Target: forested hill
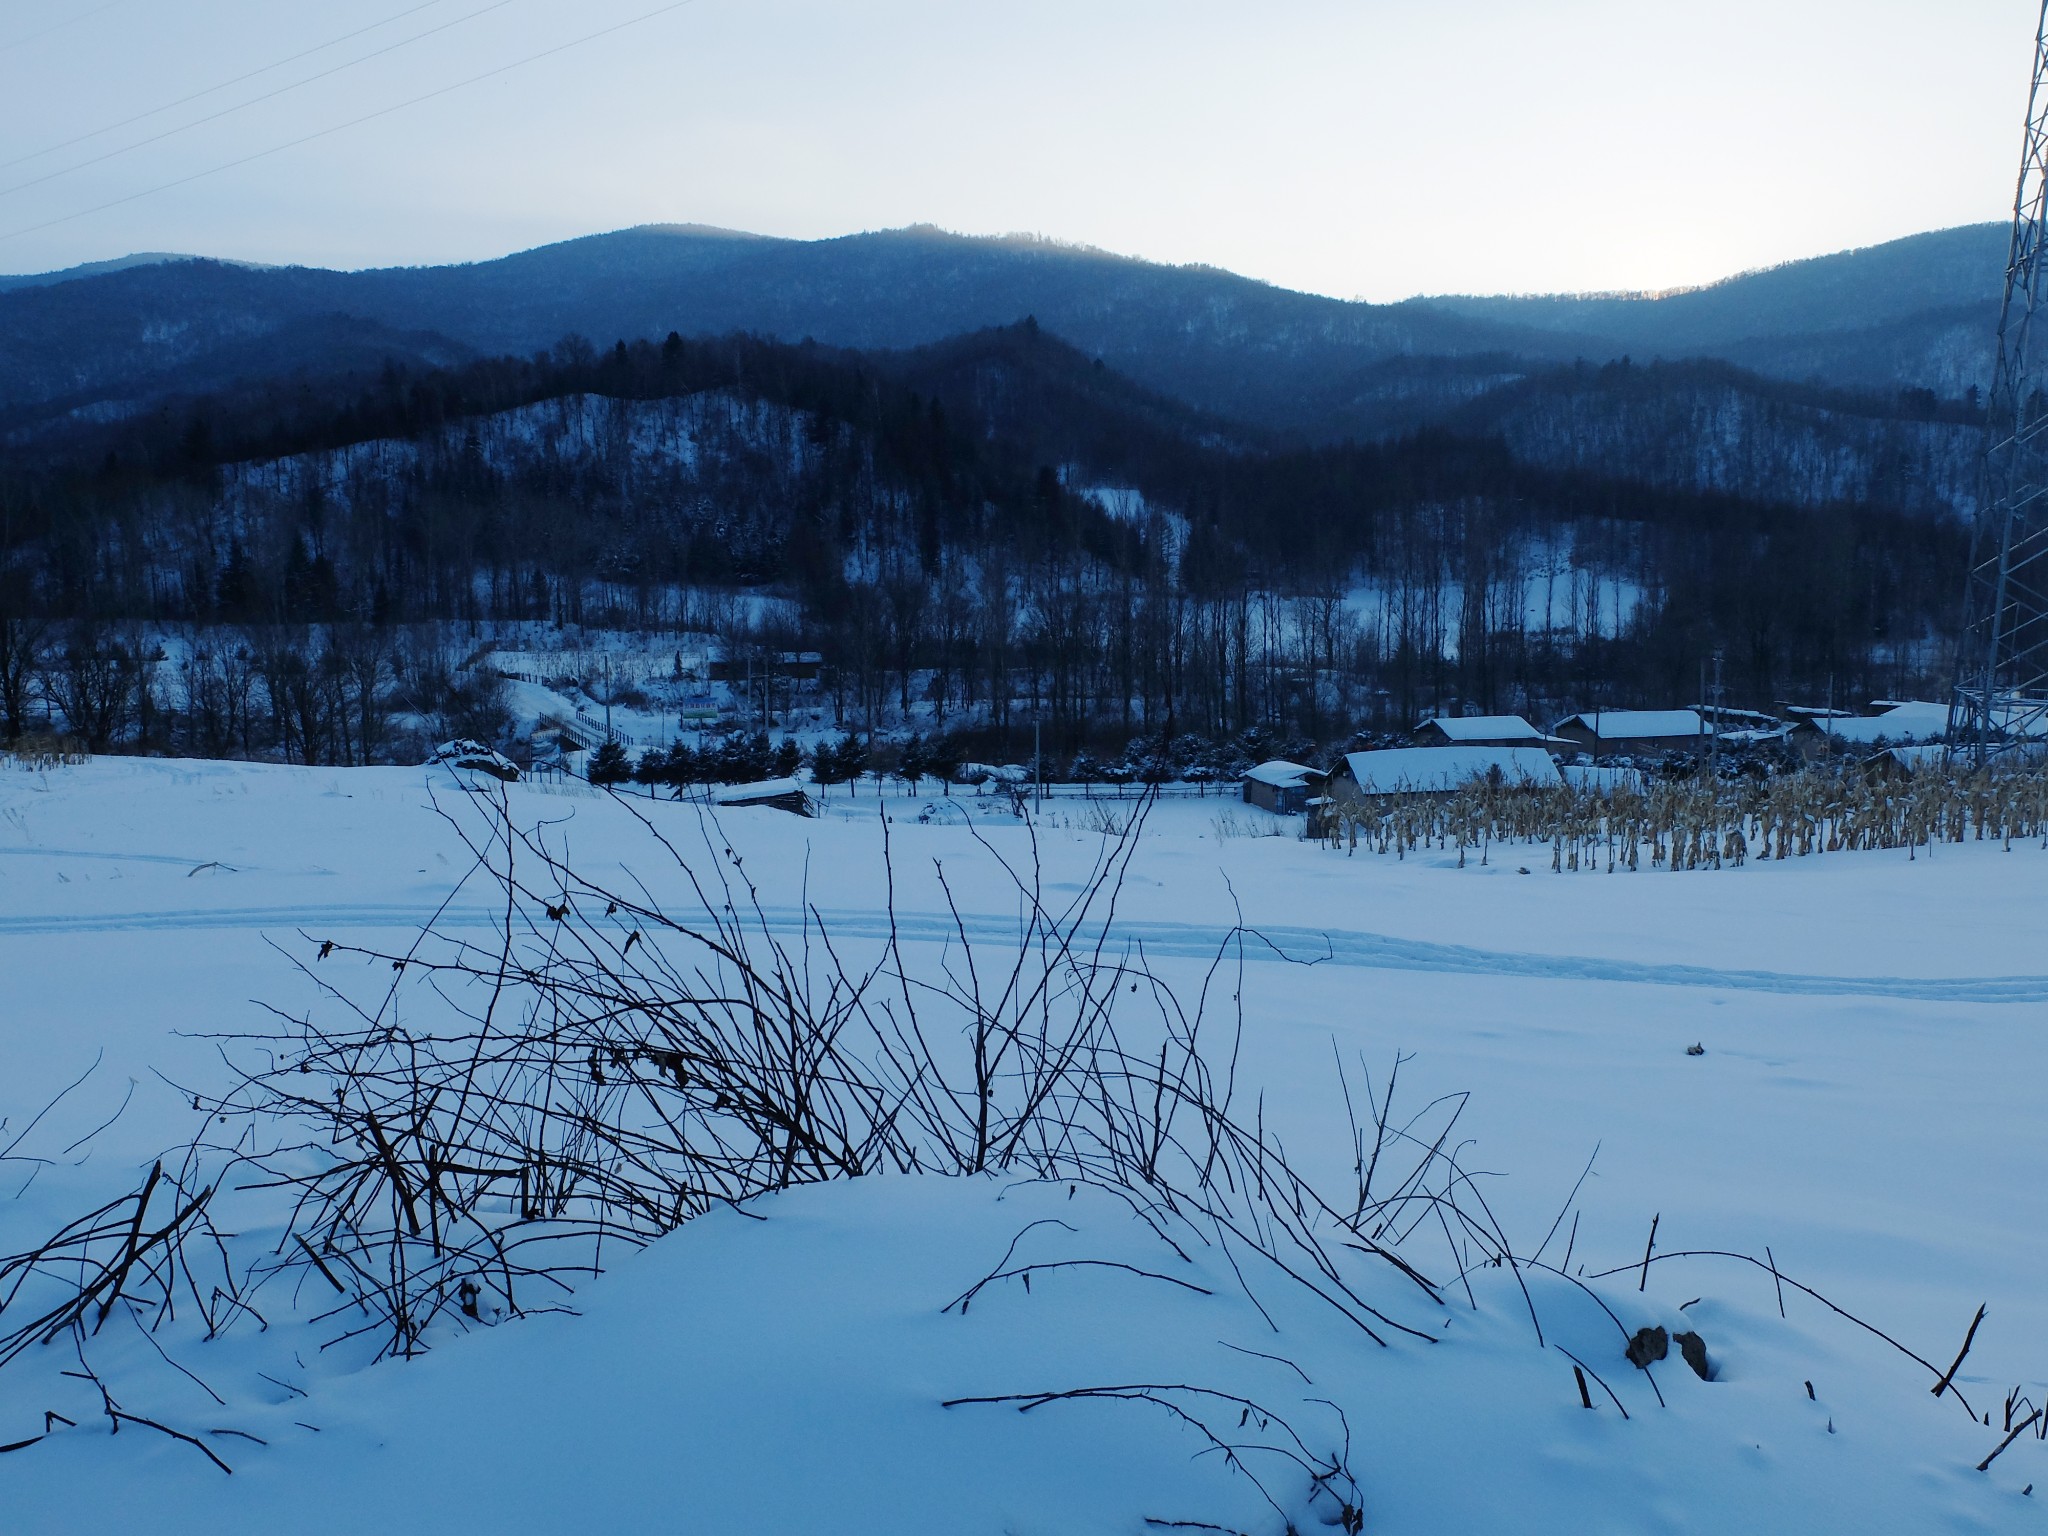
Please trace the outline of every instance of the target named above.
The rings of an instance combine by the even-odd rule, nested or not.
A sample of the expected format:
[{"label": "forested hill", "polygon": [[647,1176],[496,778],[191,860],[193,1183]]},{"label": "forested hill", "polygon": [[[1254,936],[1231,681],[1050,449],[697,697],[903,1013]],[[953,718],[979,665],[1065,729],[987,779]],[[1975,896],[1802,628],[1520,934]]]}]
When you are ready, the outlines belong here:
[{"label": "forested hill", "polygon": [[690,226],[652,226],[577,239],[478,264],[348,272],[147,258],[0,283],[0,428],[18,432],[79,413],[101,419],[175,395],[267,380],[345,375],[386,357],[434,365],[535,350],[577,333],[596,343],[739,332],[867,350],[912,348],[1031,316],[1093,358],[1182,403],[1309,440],[1387,436],[1437,421],[1501,379],[1560,363],[1718,357],[1776,377],[1887,395],[1915,388],[1958,399],[1984,380],[2003,255],[1997,227],[1973,226],[1780,267],[1673,296],[1432,299],[1377,306],[1297,293],[1211,268],[1166,266],[1031,238],[967,238],[923,227],[799,242]]},{"label": "forested hill", "polygon": [[1288,426],[1304,387],[1360,360],[1406,353],[1455,354],[1512,347],[1544,356],[1573,356],[1570,339],[1443,315],[1336,301],[1277,288],[1212,269],[1167,267],[1043,241],[969,239],[920,228],[805,243],[685,227],[654,227],[589,237],[475,265],[343,273],[301,268],[253,269],[190,260],[162,263],[0,294],[0,396],[13,412],[154,397],[188,373],[210,385],[252,373],[335,372],[331,350],[303,334],[313,321],[344,321],[403,356],[528,353],[573,334],[609,341],[744,332],[858,348],[908,348],[1030,316],[1092,355],[1193,405]]},{"label": "forested hill", "polygon": [[[1458,434],[1434,429],[1373,444],[1299,445],[1236,426],[1152,391],[1030,322],[897,353],[863,353],[744,337],[560,348],[430,370],[389,365],[371,382],[231,393],[92,424],[14,456],[0,491],[0,609],[74,627],[77,645],[122,624],[270,627],[535,619],[632,626],[673,624],[689,595],[742,589],[780,599],[774,644],[816,646],[864,719],[909,710],[913,687],[1002,720],[1025,697],[1069,743],[1110,721],[1221,730],[1267,724],[1325,736],[1364,717],[1396,719],[1451,695],[1506,708],[1690,696],[1703,649],[1724,647],[1738,698],[1848,690],[1899,695],[1936,670],[1962,545],[1956,517],[1886,493],[1882,474],[1842,480],[1860,453],[1929,452],[1928,437],[1968,425],[1864,411],[1851,431],[1817,399],[1742,420],[1744,441],[1817,468],[1792,500],[1736,474],[1721,486],[1686,486],[1676,460],[1638,476],[1630,446],[1672,391],[1634,386],[1638,369],[1532,372],[1505,393],[1517,410]],[[1726,369],[1680,382],[1693,391],[1769,391]]]}]

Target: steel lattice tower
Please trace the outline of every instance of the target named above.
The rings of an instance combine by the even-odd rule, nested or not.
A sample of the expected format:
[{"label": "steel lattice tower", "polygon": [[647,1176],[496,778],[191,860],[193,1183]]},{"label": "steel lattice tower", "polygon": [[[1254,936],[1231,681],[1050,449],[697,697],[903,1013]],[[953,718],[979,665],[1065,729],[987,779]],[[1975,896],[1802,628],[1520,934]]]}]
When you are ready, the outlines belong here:
[{"label": "steel lattice tower", "polygon": [[2048,397],[2048,335],[2042,334],[2048,308],[2048,0],[2044,0],[2037,36],[1987,421],[1983,495],[1975,526],[1950,724],[1951,753],[1970,753],[1979,763],[2008,743],[2040,732],[2048,719]]}]

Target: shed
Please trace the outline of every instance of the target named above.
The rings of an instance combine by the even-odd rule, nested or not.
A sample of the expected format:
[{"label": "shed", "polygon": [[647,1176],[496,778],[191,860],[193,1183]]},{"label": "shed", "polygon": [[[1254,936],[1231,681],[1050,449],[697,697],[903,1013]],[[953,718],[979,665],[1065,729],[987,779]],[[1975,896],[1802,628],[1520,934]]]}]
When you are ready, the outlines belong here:
[{"label": "shed", "polygon": [[712,805],[720,807],[765,806],[807,817],[813,814],[811,804],[800,782],[794,778],[782,778],[738,784],[716,786],[709,792]]},{"label": "shed", "polygon": [[1543,746],[1548,738],[1520,715],[1483,715],[1478,716],[1434,716],[1422,721],[1413,732],[1417,744],[1431,746]]},{"label": "shed", "polygon": [[1598,756],[1620,753],[1649,753],[1697,749],[1709,734],[1706,720],[1696,709],[1628,710],[1581,712],[1555,724],[1552,734]]},{"label": "shed", "polygon": [[1291,814],[1306,811],[1312,786],[1322,777],[1318,770],[1286,760],[1270,760],[1248,770],[1242,780],[1243,801],[1278,814]]}]

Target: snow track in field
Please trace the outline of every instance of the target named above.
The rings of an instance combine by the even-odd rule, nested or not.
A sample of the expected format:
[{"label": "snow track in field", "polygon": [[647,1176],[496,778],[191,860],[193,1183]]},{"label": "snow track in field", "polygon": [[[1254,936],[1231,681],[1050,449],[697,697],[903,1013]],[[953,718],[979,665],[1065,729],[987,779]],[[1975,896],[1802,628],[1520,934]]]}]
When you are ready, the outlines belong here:
[{"label": "snow track in field", "polygon": [[[1242,934],[1243,959],[1369,969],[1751,991],[1791,995],[1849,996],[1985,1004],[2048,1002],[2048,975],[1956,979],[1816,975],[1489,950],[1348,930],[1273,925]],[[423,904],[341,903],[73,915],[0,916],[0,938],[118,931],[301,930],[320,938],[337,929],[416,929],[431,919],[443,930],[496,929],[503,921],[503,908],[471,904],[450,905],[438,914]],[[1132,945],[1155,957],[1210,959],[1232,941],[1232,930],[1211,924],[1118,920],[1104,954]],[[1020,927],[1015,917],[898,912],[893,923],[901,940],[916,943],[957,943],[962,928],[974,943],[1016,942]],[[890,917],[872,910],[826,910],[810,920],[837,939],[883,940],[890,936]],[[794,908],[774,908],[763,914],[772,934],[795,937],[804,932],[804,915]],[[1090,925],[1081,953],[1092,950],[1099,927]],[[742,925],[759,928],[750,913]]]}]

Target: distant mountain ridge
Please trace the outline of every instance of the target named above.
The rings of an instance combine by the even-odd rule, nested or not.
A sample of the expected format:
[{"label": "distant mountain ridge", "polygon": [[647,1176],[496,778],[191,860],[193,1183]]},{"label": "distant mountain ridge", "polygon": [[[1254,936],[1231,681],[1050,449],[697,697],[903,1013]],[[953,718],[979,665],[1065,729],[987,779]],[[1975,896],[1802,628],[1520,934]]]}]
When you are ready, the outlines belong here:
[{"label": "distant mountain ridge", "polygon": [[1952,397],[1988,383],[2009,241],[2007,225],[1987,223],[1931,232],[1872,246],[1791,262],[1665,295],[1444,296],[1408,301],[1419,307],[1529,328],[1601,336],[1638,357],[1719,357],[1773,376],[1867,389],[1924,387]]},{"label": "distant mountain ridge", "polygon": [[1665,348],[1718,348],[1760,336],[1855,331],[1961,305],[1998,302],[2009,240],[2007,225],[1985,223],[1919,234],[1873,246],[1769,266],[1699,287],[1658,294],[1631,294],[1426,297],[1408,301],[1415,305],[1541,329],[1598,335]]},{"label": "distant mountain ridge", "polygon": [[1904,389],[1962,398],[1988,375],[2005,240],[2004,226],[1986,223],[1796,262],[1667,296],[1438,297],[1381,306],[1300,293],[1205,266],[1168,266],[1042,239],[965,237],[922,226],[805,242],[692,225],[647,226],[575,239],[480,263],[349,272],[146,255],[0,283],[0,433],[19,443],[67,420],[107,419],[187,396],[283,380],[373,374],[383,361],[441,367],[480,356],[532,353],[576,334],[594,342],[741,332],[867,351],[907,351],[1027,318],[1159,395],[1244,426],[1308,440],[1373,439],[1443,423],[1484,431],[1490,395],[1576,361],[1718,358],[1760,375],[1867,393],[1885,414]]}]

